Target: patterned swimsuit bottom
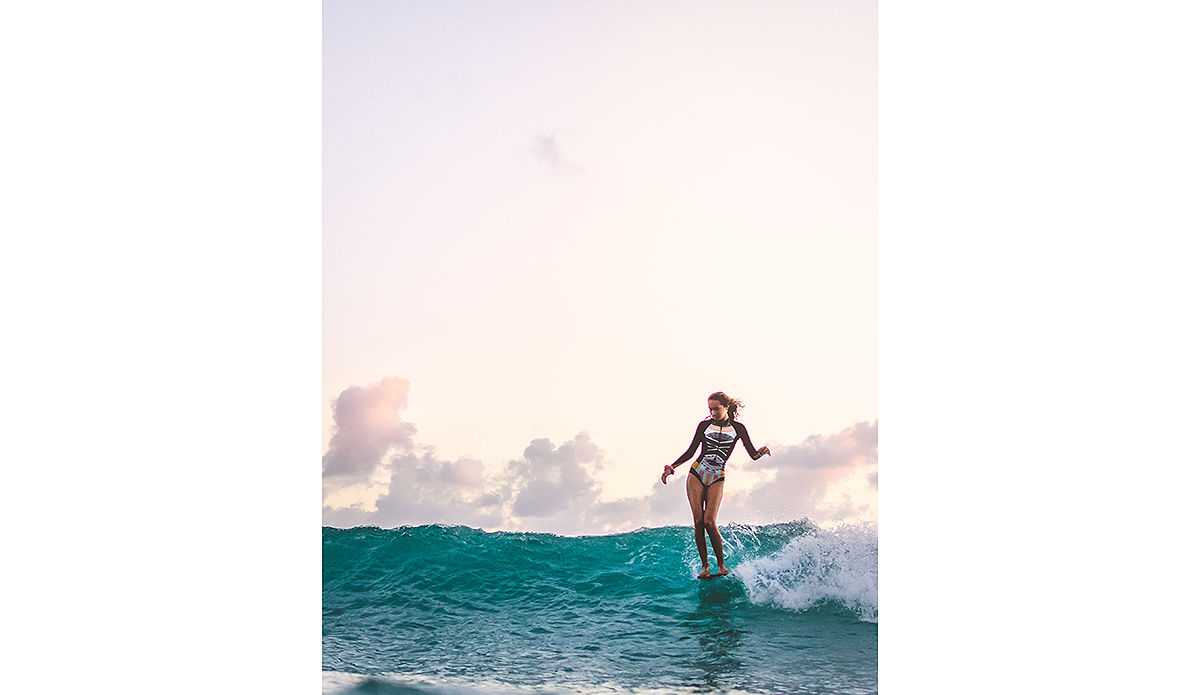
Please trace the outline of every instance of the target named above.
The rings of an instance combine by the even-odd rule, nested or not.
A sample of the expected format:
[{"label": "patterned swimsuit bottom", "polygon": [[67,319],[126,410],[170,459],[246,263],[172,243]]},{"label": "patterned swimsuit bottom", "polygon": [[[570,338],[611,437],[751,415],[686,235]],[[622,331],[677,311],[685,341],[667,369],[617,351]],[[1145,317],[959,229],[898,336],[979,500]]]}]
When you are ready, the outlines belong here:
[{"label": "patterned swimsuit bottom", "polygon": [[695,462],[690,469],[691,474],[695,475],[706,489],[713,483],[724,479],[724,462],[719,462],[706,457]]},{"label": "patterned swimsuit bottom", "polygon": [[724,432],[710,428],[705,431],[704,435],[708,445],[705,449],[712,449],[712,453],[705,453],[690,467],[690,472],[697,477],[706,489],[714,483],[725,478],[725,464],[730,455],[737,436],[736,432]]}]

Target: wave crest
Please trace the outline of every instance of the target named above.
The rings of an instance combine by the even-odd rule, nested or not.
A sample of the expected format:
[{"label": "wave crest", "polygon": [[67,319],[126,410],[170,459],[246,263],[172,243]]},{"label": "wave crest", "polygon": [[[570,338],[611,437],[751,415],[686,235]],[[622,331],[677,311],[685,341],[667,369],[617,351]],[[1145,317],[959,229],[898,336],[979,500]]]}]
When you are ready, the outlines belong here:
[{"label": "wave crest", "polygon": [[750,560],[740,565],[732,571],[742,582],[750,601],[758,605],[770,605],[794,611],[803,611],[828,601],[839,603],[857,614],[863,621],[878,622],[878,537],[876,524],[845,525],[832,530],[818,529],[813,533],[791,539],[784,548],[768,556]]}]

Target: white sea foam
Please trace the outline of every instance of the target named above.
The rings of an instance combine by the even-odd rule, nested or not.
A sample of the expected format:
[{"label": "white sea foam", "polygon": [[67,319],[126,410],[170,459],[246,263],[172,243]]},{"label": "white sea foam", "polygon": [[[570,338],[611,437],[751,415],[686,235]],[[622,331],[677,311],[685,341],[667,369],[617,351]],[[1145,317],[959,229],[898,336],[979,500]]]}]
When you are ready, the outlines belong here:
[{"label": "white sea foam", "polygon": [[845,525],[831,530],[819,529],[815,534],[794,538],[781,550],[771,555],[741,563],[733,572],[744,584],[749,599],[756,604],[777,606],[789,610],[804,611],[824,601],[834,601],[854,611],[863,621],[878,622],[878,542],[877,527],[873,524]]}]

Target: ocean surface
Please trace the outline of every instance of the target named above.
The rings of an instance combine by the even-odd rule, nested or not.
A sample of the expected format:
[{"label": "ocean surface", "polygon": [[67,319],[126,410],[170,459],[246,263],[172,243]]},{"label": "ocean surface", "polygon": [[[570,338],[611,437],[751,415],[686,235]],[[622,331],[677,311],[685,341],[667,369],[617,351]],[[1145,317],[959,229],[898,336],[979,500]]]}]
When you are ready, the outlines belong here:
[{"label": "ocean surface", "polygon": [[484,695],[548,693],[877,693],[877,534],[874,526],[845,526],[831,531],[804,521],[764,526],[721,526],[730,576],[708,581],[696,580],[699,564],[691,527],[650,528],[616,535],[569,537],[537,533],[489,532],[458,526],[323,528],[323,689],[324,693]]}]

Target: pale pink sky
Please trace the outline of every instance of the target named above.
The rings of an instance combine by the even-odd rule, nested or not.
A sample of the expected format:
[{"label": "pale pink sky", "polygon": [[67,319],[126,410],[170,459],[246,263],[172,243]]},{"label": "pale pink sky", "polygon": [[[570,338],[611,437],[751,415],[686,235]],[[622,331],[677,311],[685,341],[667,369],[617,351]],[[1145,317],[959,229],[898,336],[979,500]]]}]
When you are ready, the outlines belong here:
[{"label": "pale pink sky", "polygon": [[[738,4],[689,2],[437,4],[341,2],[325,6],[324,95],[323,398],[330,405],[348,387],[374,385],[387,376],[407,379],[411,389],[402,418],[417,427],[416,441],[449,461],[469,456],[495,471],[540,437],[559,445],[584,431],[605,454],[597,493],[604,500],[645,495],[659,470],[683,451],[712,391],[723,390],[747,402],[743,417],[757,441],[783,446],[877,419],[876,39],[874,2],[787,2]],[[377,487],[328,498],[336,505],[379,494]],[[732,490],[757,482],[749,471],[730,480]],[[335,424],[329,407],[322,424],[327,445]]]}]

